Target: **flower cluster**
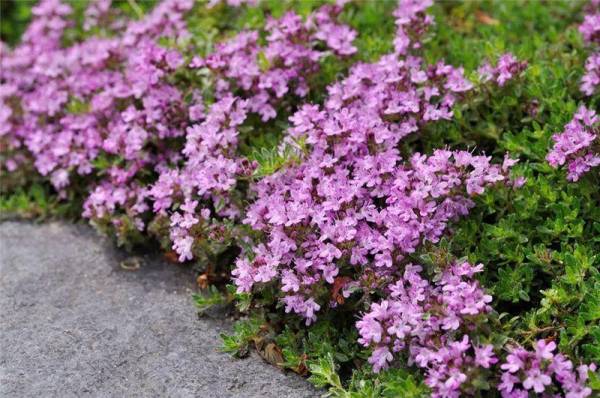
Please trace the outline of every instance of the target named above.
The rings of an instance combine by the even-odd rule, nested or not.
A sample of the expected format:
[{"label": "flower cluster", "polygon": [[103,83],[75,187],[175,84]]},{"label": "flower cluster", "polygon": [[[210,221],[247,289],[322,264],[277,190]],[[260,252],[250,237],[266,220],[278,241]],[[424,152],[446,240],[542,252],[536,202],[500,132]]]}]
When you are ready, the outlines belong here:
[{"label": "flower cluster", "polygon": [[[121,222],[113,215],[118,207],[123,207],[138,229],[144,225],[139,215],[146,210],[146,187],[138,180],[162,164],[171,162],[180,155],[170,149],[171,142],[184,135],[187,122],[183,94],[180,89],[167,81],[168,76],[184,64],[180,52],[159,47],[155,41],[162,37],[187,37],[183,15],[194,3],[188,0],[168,0],[161,3],[142,20],[130,22],[121,35],[108,38],[92,37],[67,47],[61,46],[61,38],[70,8],[55,0],[43,0],[34,10],[34,20],[25,34],[22,44],[2,58],[3,103],[1,112],[11,129],[7,136],[12,148],[26,147],[38,172],[49,178],[55,188],[63,194],[76,175],[86,176],[87,189],[92,191],[84,206],[84,216],[105,219],[116,226]],[[6,167],[15,168],[14,159],[8,159]],[[99,4],[100,10],[107,8]]]},{"label": "flower cluster", "polygon": [[[556,168],[567,164],[567,179],[574,182],[579,180],[582,176],[593,168],[600,165],[600,132],[598,124],[599,120],[594,110],[582,105],[569,123],[566,124],[562,133],[555,134],[551,137],[555,144],[548,154],[546,159],[552,167]],[[591,0],[587,7],[588,12],[579,28],[585,42],[592,46],[592,52],[586,61],[585,67],[586,72],[582,79],[581,90],[587,96],[593,95],[600,84],[600,53],[598,49],[600,45],[600,0]]]},{"label": "flower cluster", "polygon": [[247,162],[236,155],[238,135],[238,128],[247,117],[248,102],[232,96],[227,96],[212,105],[203,122],[187,128],[186,143],[182,152],[186,160],[181,168],[166,168],[162,170],[157,181],[150,189],[150,194],[153,201],[153,211],[159,216],[168,216],[170,220],[170,236],[174,250],[178,253],[180,261],[193,259],[194,233],[206,233],[205,229],[209,225],[197,225],[202,220],[202,224],[208,224],[211,214],[216,211],[216,216],[234,218],[240,210],[231,202],[231,195],[238,178],[243,175],[251,174],[252,169]]},{"label": "flower cluster", "polygon": [[[301,314],[310,324],[323,304],[315,301],[320,286],[334,283],[335,277],[350,270],[354,279],[351,283],[370,288],[380,287],[391,281],[398,265],[424,241],[436,242],[444,232],[449,221],[465,215],[474,204],[469,197],[483,193],[485,188],[500,182],[508,182],[507,171],[514,162],[508,158],[503,166],[491,165],[490,158],[461,151],[436,150],[431,156],[414,154],[407,163],[403,161],[397,146],[402,139],[432,121],[451,118],[453,103],[474,86],[463,76],[463,70],[441,63],[425,67],[420,58],[412,55],[401,57],[395,51],[375,63],[354,65],[347,78],[328,87],[329,96],[323,108],[315,105],[305,105],[290,118],[292,126],[287,133],[288,141],[303,139],[311,148],[302,163],[265,178],[256,185],[258,199],[248,208],[245,222],[266,235],[266,243],[259,245],[250,256],[238,259],[233,274],[239,291],[250,291],[255,284],[280,281],[286,310]],[[400,21],[429,20],[422,12],[429,2],[403,1],[395,14]],[[407,37],[403,24],[399,24],[399,36]]]},{"label": "flower cluster", "polygon": [[433,17],[424,12],[433,4],[433,0],[413,0],[409,1],[402,1],[400,6],[396,8],[394,12],[395,22],[397,28],[394,40],[394,52],[398,55],[406,55],[409,51],[419,49],[421,45],[420,38],[426,31],[429,26],[433,24]]},{"label": "flower cluster", "polygon": [[37,116],[34,112],[53,117],[67,100],[67,93],[59,88],[53,78],[59,73],[59,60],[52,59],[51,55],[58,51],[63,32],[69,25],[67,17],[71,12],[71,7],[56,0],[47,0],[32,8],[33,20],[22,36],[22,44],[13,51],[0,42],[0,114],[0,138],[5,159],[0,164],[0,172],[5,168],[9,171],[15,171],[25,160],[25,156],[22,152],[24,141],[33,129],[37,127]]},{"label": "flower cluster", "polygon": [[247,222],[254,228],[268,233],[269,240],[266,246],[259,246],[253,259],[240,259],[233,274],[240,290],[249,291],[255,283],[281,279],[282,291],[288,292],[284,300],[289,310],[302,314],[309,322],[315,318],[314,313],[305,309],[305,302],[315,297],[314,290],[321,283],[333,284],[342,267],[346,266],[358,272],[356,282],[369,286],[372,274],[383,284],[394,274],[397,264],[426,240],[436,242],[444,232],[449,221],[466,214],[473,204],[469,196],[480,194],[486,187],[507,179],[505,173],[513,162],[508,159],[503,167],[491,165],[489,158],[468,153],[437,150],[430,156],[416,154],[412,156],[409,164],[398,163],[392,151],[371,155],[366,151],[363,159],[357,159],[352,173],[346,168],[335,169],[335,162],[325,156],[316,165],[306,164],[286,173],[266,178],[259,186],[259,198],[248,210]]},{"label": "flower cluster", "polygon": [[[211,202],[211,212],[222,217],[231,217],[239,212],[229,199],[236,177],[248,175],[253,167],[237,155],[237,129],[249,112],[259,113],[266,119],[274,117],[282,102],[291,95],[304,95],[308,90],[307,76],[318,70],[318,61],[328,54],[347,56],[355,51],[351,43],[357,33],[335,21],[341,7],[323,6],[305,20],[291,13],[278,20],[271,19],[266,28],[267,45],[259,45],[258,32],[243,33],[229,42],[221,45],[202,62],[217,80],[217,101],[205,112],[203,99],[175,78],[175,74],[185,68],[186,46],[182,45],[182,52],[158,46],[159,39],[166,38],[178,43],[187,43],[188,33],[184,16],[195,3],[190,0],[164,0],[141,20],[118,19],[107,0],[92,1],[85,11],[85,30],[100,26],[111,31],[109,37],[92,36],[68,46],[62,44],[63,31],[69,26],[70,7],[57,0],[44,0],[33,9],[34,18],[19,46],[11,51],[3,46],[0,97],[0,137],[3,154],[1,167],[14,171],[30,157],[38,172],[49,179],[57,190],[65,196],[71,183],[85,177],[83,191],[91,192],[85,201],[83,214],[98,224],[116,227],[116,233],[127,224],[140,231],[145,228],[153,209],[158,217],[179,215],[168,208],[167,202],[176,208],[186,203],[205,199]],[[190,240],[178,222],[172,221],[176,247],[188,247],[179,243],[180,239]],[[190,258],[190,254],[180,248],[181,260]]]},{"label": "flower cluster", "polygon": [[83,27],[85,31],[90,31],[95,28],[100,27],[107,27],[112,30],[116,30],[122,27],[121,19],[113,21],[108,20],[116,13],[112,7],[112,0],[91,0],[85,10],[84,15],[84,22]]},{"label": "flower cluster", "polygon": [[314,43],[323,42],[326,49],[339,56],[347,56],[353,54],[357,49],[351,45],[357,33],[347,26],[336,23],[335,18],[342,8],[333,6],[323,6],[308,17],[305,22],[297,13],[289,12],[279,19],[269,18],[265,27],[267,45],[259,44],[259,31],[243,32],[224,43],[219,44],[214,52],[203,59],[195,57],[190,65],[195,68],[206,67],[216,78],[216,94],[218,98],[232,94],[239,95],[248,101],[249,110],[260,115],[264,122],[277,116],[276,108],[283,98],[292,94],[303,98],[308,92],[308,78],[318,71],[320,59],[327,55],[326,51],[317,49]]},{"label": "flower cluster", "polygon": [[[239,128],[249,113],[259,114],[264,122],[276,116],[280,104],[292,95],[303,96],[308,92],[308,77],[318,71],[318,61],[326,55],[326,51],[316,50],[317,44],[321,42],[335,54],[345,57],[356,50],[351,44],[356,34],[346,26],[335,23],[333,19],[342,9],[324,5],[303,21],[301,17],[289,12],[279,19],[270,19],[266,26],[267,38],[266,46],[259,45],[259,32],[242,32],[232,39],[217,46],[216,51],[203,59],[193,58],[191,68],[206,67],[216,79],[216,102],[210,106],[205,115],[199,104],[190,107],[190,119],[201,123],[190,126],[187,130],[185,146],[181,152],[184,159],[181,167],[162,169],[157,182],[150,188],[150,197],[154,203],[153,210],[159,217],[166,216],[170,221],[170,237],[181,262],[193,258],[194,243],[198,238],[213,234],[222,227],[212,221],[216,218],[233,220],[239,215],[240,209],[235,197],[237,180],[250,177],[255,166],[237,154]],[[181,204],[193,204],[193,208],[184,224]],[[260,65],[261,59],[266,60],[267,65]],[[193,213],[203,215],[194,219]]]},{"label": "flower cluster", "polygon": [[495,67],[486,62],[478,70],[479,76],[482,82],[487,82],[491,81],[502,87],[509,81],[513,79],[526,69],[527,65],[527,61],[519,61],[512,53],[507,53],[501,56],[500,56]]},{"label": "flower cluster", "polygon": [[406,266],[402,278],[388,287],[388,298],[372,305],[357,323],[360,344],[374,348],[369,359],[375,372],[387,367],[394,360],[394,353],[406,351],[409,362],[425,370],[425,382],[432,390],[432,397],[457,397],[473,394],[478,388],[471,383],[479,377],[489,378],[496,371],[492,367],[500,362],[501,375],[498,387],[504,398],[528,397],[530,392],[552,394],[561,393],[568,398],[584,398],[591,395],[591,389],[585,386],[589,371],[596,371],[596,365],[581,365],[575,370],[571,361],[561,354],[554,354],[555,342],[537,341],[534,353],[519,347],[509,347],[506,359],[501,362],[492,344],[476,344],[478,324],[485,322],[486,314],[491,311],[492,297],[486,294],[473,276],[482,270],[483,265],[473,266],[468,263],[456,263],[443,270],[440,277],[432,284],[422,277],[422,267],[410,264]]},{"label": "flower cluster", "polygon": [[478,368],[487,369],[498,361],[491,345],[479,345],[474,343],[468,335],[476,329],[478,320],[491,310],[490,303],[493,298],[485,293],[473,276],[482,270],[483,265],[472,266],[468,263],[454,263],[443,271],[439,279],[433,285],[421,275],[422,267],[410,264],[406,266],[401,278],[387,288],[388,298],[372,305],[357,323],[361,344],[374,348],[369,361],[376,372],[387,367],[393,359],[393,354],[404,350],[408,353],[410,361],[426,371],[426,382],[432,389],[434,397],[459,397],[461,391],[468,391],[469,379]]},{"label": "flower cluster", "polygon": [[600,52],[596,52],[588,57],[585,64],[585,68],[586,72],[582,79],[581,88],[582,92],[589,96],[593,95],[599,85],[600,87]]},{"label": "flower cluster", "polygon": [[592,168],[600,165],[600,144],[599,140],[600,136],[598,123],[600,120],[594,111],[581,105],[571,121],[566,124],[563,132],[553,135],[554,146],[548,154],[546,158],[551,166],[557,168],[566,164],[567,166],[567,179],[570,181],[578,181],[581,176],[586,173]]},{"label": "flower cluster", "polygon": [[498,386],[503,398],[524,398],[530,396],[529,391],[546,396],[563,396],[567,398],[584,398],[592,395],[592,389],[585,386],[589,371],[595,372],[596,368],[595,364],[587,365],[581,365],[574,369],[573,363],[561,354],[555,354],[556,344],[552,341],[538,340],[533,351],[529,351],[519,346],[510,348],[505,362],[501,366],[502,371],[501,382]]},{"label": "flower cluster", "polygon": [[588,6],[588,14],[585,15],[584,20],[578,28],[583,37],[585,42],[592,47],[592,53],[588,58],[585,65],[586,72],[582,79],[581,86],[581,91],[588,96],[593,95],[600,83],[600,1],[592,0]]}]

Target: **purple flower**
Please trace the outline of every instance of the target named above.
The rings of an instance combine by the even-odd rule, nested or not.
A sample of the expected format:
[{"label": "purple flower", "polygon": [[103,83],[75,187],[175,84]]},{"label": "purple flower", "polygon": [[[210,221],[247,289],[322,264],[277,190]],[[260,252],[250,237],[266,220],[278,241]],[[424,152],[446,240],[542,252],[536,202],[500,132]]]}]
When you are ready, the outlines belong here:
[{"label": "purple flower", "polygon": [[522,386],[524,390],[532,390],[538,394],[545,392],[550,385],[554,389],[558,387],[565,397],[589,397],[593,391],[584,385],[588,377],[588,369],[595,369],[595,365],[586,366],[582,365],[579,374],[573,371],[572,363],[561,354],[554,354],[557,345],[553,342],[548,343],[544,340],[538,340],[535,345],[535,351],[528,351],[521,347],[515,347],[511,348],[504,364],[500,366],[504,371],[501,377],[501,382],[498,386],[503,397],[511,397],[516,393],[521,394],[522,389],[514,386]]},{"label": "purple flower", "polygon": [[480,366],[486,368],[490,368],[490,366],[498,362],[493,351],[493,345],[484,345],[486,346],[475,347],[475,363]]},{"label": "purple flower", "polygon": [[383,368],[387,368],[388,364],[393,358],[392,354],[387,347],[380,347],[375,349],[372,354],[368,361],[373,365],[374,372],[379,372]]},{"label": "purple flower", "polygon": [[585,63],[585,73],[581,81],[581,90],[585,95],[589,96],[593,95],[600,83],[600,52],[598,48],[600,44],[600,10],[597,2],[591,1],[588,7],[588,11],[582,23],[579,27],[579,30],[582,35],[584,40],[591,48],[591,53]]},{"label": "purple flower", "polygon": [[549,344],[544,340],[539,340],[536,344],[535,350],[536,356],[539,360],[545,359],[546,360],[551,360],[554,356],[553,352],[556,348],[556,344],[552,340]]},{"label": "purple flower", "polygon": [[512,352],[514,353],[508,355],[505,363],[501,365],[501,369],[506,370],[511,373],[515,373],[522,369],[525,364],[521,358],[523,351],[516,350]]},{"label": "purple flower", "polygon": [[588,96],[593,95],[597,88],[600,84],[600,52],[596,52],[591,54],[587,59],[585,65],[585,73],[581,80],[581,84],[580,88],[582,92]]},{"label": "purple flower", "polygon": [[498,386],[498,387],[503,394],[504,397],[504,395],[512,392],[516,383],[517,383],[521,380],[519,378],[508,372],[504,372],[501,377],[501,382]]},{"label": "purple flower", "polygon": [[545,390],[545,386],[550,385],[552,381],[551,377],[541,372],[541,370],[536,368],[532,368],[526,372],[527,377],[525,379],[522,383],[525,389],[529,390],[533,388],[536,393],[541,393]]},{"label": "purple flower", "polygon": [[508,81],[512,80],[523,71],[527,68],[527,61],[518,61],[514,55],[510,53],[506,53],[500,56],[495,67],[491,66],[488,62],[483,63],[478,70],[480,81],[484,83],[491,81],[495,82],[498,86],[503,87]]},{"label": "purple flower", "polygon": [[[600,12],[596,11],[585,15],[584,20],[580,26],[579,25],[579,30],[583,37],[586,42],[600,44]],[[590,5],[590,9],[593,10],[594,6],[592,2]]]},{"label": "purple flower", "polygon": [[570,181],[578,181],[581,176],[586,173],[592,168],[600,165],[600,154],[596,153],[594,149],[599,137],[596,126],[599,120],[595,112],[583,106],[581,106],[570,122],[566,124],[563,132],[558,134],[553,135],[554,146],[546,157],[549,164],[555,168],[566,164],[568,172],[566,177]]}]

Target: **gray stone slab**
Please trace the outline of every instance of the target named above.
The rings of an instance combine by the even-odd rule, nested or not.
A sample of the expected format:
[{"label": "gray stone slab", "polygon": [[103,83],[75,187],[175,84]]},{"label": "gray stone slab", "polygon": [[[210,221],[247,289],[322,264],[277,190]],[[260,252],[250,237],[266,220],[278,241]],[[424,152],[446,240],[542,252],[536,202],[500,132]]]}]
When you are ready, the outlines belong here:
[{"label": "gray stone slab", "polygon": [[219,351],[220,342],[219,333],[230,330],[231,322],[226,319],[197,319],[191,298],[194,282],[190,271],[184,267],[144,257],[142,267],[136,271],[126,271],[119,265],[124,255],[88,227],[54,223],[39,225],[16,222],[0,223],[0,397],[237,397],[315,397],[321,395],[304,380],[296,375],[283,373],[254,355],[244,360],[234,359]]}]

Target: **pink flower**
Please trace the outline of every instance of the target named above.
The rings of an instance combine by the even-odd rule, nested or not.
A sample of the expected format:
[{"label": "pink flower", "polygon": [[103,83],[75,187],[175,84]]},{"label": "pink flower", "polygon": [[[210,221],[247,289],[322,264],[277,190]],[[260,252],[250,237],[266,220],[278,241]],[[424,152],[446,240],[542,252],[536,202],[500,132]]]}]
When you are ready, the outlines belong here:
[{"label": "pink flower", "polygon": [[393,358],[392,354],[387,347],[380,347],[375,349],[372,354],[368,361],[373,365],[373,372],[379,372],[383,368],[387,368],[388,364]]},{"label": "pink flower", "polygon": [[475,362],[476,364],[485,368],[490,368],[490,366],[498,362],[493,351],[493,345],[484,345],[486,346],[475,347]]},{"label": "pink flower", "polygon": [[539,340],[536,344],[535,350],[537,358],[541,360],[543,359],[550,360],[554,357],[553,351],[556,349],[556,344],[552,340],[549,344],[544,340]]},{"label": "pink flower", "polygon": [[552,380],[549,376],[541,372],[541,370],[536,368],[526,371],[527,377],[523,382],[523,386],[528,390],[533,388],[536,393],[541,393],[545,390],[545,386],[551,384]]}]

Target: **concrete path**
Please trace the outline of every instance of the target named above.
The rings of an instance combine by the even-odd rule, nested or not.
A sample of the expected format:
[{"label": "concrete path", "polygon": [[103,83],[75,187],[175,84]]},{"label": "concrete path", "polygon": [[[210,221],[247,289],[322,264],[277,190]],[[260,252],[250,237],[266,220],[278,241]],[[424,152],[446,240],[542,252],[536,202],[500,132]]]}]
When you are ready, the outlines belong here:
[{"label": "concrete path", "polygon": [[259,397],[316,397],[321,395],[298,376],[284,374],[255,356],[244,360],[236,360],[218,351],[220,344],[219,333],[230,330],[231,322],[223,319],[197,319],[191,298],[194,280],[190,272],[183,267],[145,258],[139,271],[126,271],[118,265],[125,256],[88,227],[55,223],[39,225],[14,222],[0,223],[0,397]]}]

